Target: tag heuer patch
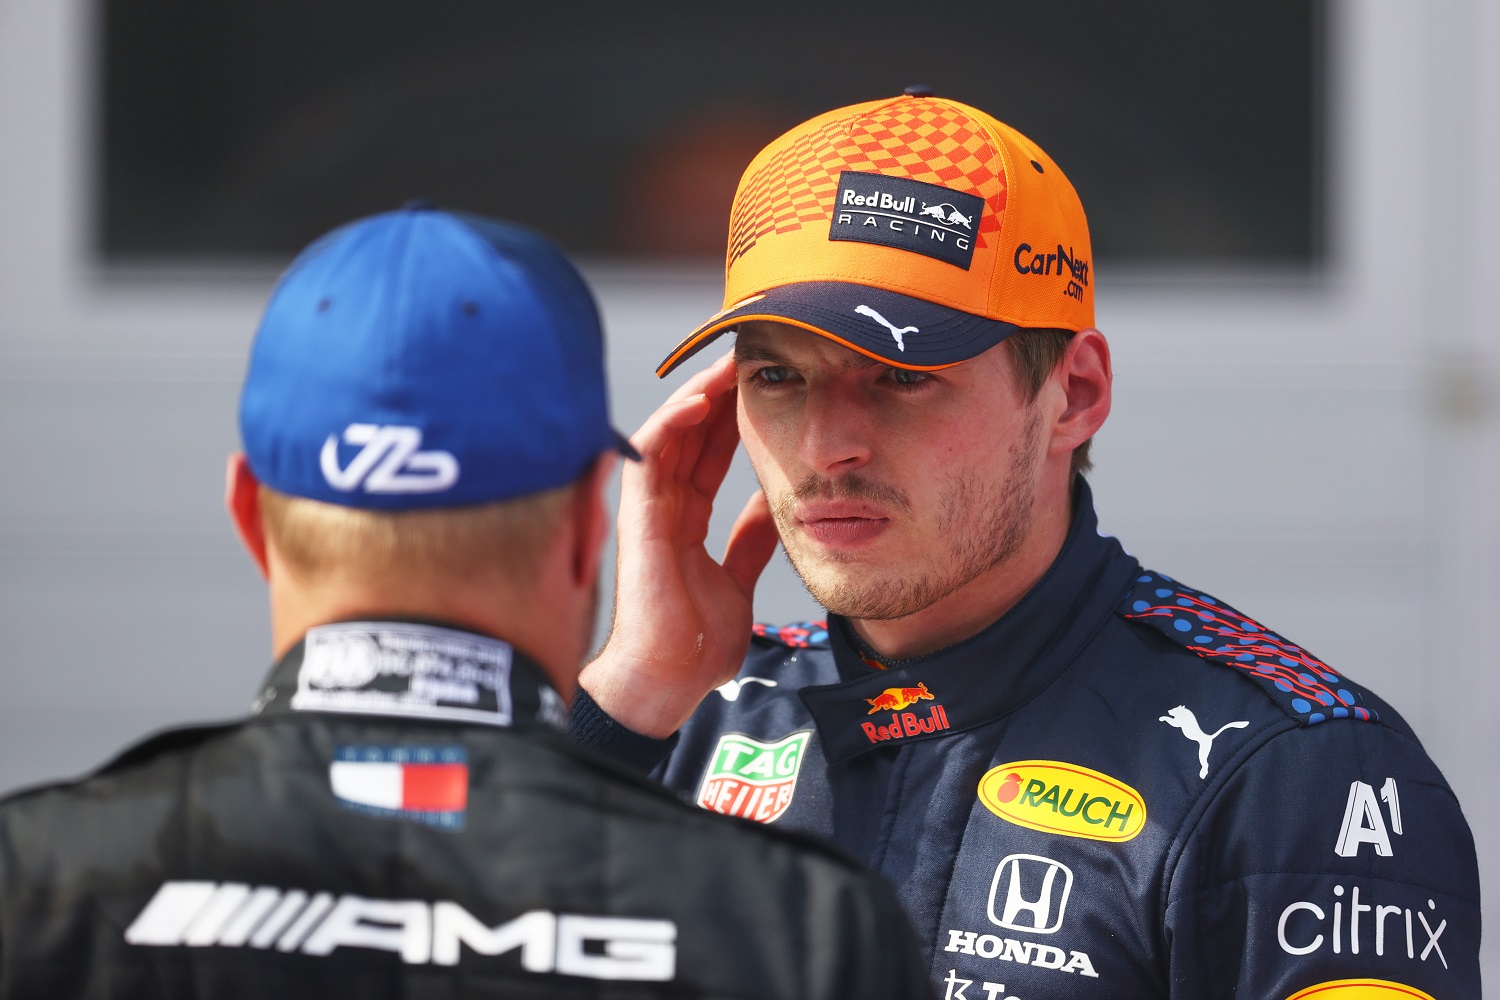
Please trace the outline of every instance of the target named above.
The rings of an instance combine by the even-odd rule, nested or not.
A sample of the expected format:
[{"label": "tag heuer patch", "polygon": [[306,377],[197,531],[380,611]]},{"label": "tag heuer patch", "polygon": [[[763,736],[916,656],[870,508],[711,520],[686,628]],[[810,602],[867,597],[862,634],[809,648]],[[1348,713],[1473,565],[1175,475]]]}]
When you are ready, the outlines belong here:
[{"label": "tag heuer patch", "polygon": [[975,237],[985,203],[981,197],[928,183],[881,174],[846,171],[841,174],[829,234],[829,240],[866,242],[920,253],[967,270],[971,264]]},{"label": "tag heuer patch", "polygon": [[702,782],[696,800],[701,807],[723,814],[741,817],[764,823],[774,822],[785,813],[792,800],[798,775],[812,731],[804,730],[792,734],[776,742],[768,743],[738,734],[726,734],[720,738]]}]

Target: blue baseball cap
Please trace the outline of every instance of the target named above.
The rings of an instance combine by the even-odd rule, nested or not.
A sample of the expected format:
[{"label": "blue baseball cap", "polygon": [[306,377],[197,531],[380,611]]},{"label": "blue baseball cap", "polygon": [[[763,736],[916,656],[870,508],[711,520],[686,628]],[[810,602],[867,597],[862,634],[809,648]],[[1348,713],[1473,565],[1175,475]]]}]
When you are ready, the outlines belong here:
[{"label": "blue baseball cap", "polygon": [[240,404],[240,431],[250,468],[263,484],[286,494],[347,506],[383,510],[443,508],[502,500],[560,487],[577,479],[600,453],[611,449],[639,458],[609,421],[602,331],[596,305],[582,277],[559,249],[531,230],[507,223],[414,205],[351,223],[317,240],[294,261],[275,287],[256,335]]}]

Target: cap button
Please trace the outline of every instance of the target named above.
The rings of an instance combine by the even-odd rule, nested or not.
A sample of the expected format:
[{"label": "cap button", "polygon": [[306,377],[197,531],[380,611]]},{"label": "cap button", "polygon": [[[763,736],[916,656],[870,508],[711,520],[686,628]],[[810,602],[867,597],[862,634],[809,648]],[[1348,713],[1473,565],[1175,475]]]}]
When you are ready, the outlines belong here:
[{"label": "cap button", "polygon": [[436,206],[432,199],[428,198],[413,198],[408,200],[403,204],[402,209],[406,211],[431,211],[436,210]]},{"label": "cap button", "polygon": [[905,96],[914,97],[930,97],[934,95],[933,88],[927,85],[921,84],[914,84],[906,87],[903,92]]}]

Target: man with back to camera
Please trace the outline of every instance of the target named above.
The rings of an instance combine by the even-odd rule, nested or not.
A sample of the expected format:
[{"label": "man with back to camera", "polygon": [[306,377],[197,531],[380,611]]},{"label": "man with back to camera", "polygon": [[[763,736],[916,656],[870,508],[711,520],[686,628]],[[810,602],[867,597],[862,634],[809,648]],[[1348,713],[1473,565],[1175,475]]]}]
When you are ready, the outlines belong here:
[{"label": "man with back to camera", "polygon": [[[731,210],[724,309],[683,341],[657,371],[663,375],[726,330],[738,332],[733,353],[687,381],[633,438],[645,458],[623,476],[615,625],[603,653],[583,671],[572,727],[581,740],[629,754],[707,808],[828,836],[892,880],[930,957],[930,976],[945,1000],[1049,997],[1478,998],[1480,914],[1475,848],[1457,801],[1407,725],[1389,706],[1295,644],[1212,597],[1141,566],[1098,528],[1086,479],[1089,443],[1111,408],[1111,355],[1093,320],[1093,262],[1082,204],[1058,167],[1033,142],[982,112],[915,87],[902,97],[833,110],[775,140],[747,167]],[[779,539],[828,622],[751,629],[752,588]],[[722,563],[703,550],[711,504],[740,440],[762,485],[736,522]],[[798,749],[770,803],[744,764],[757,750]]]},{"label": "man with back to camera", "polygon": [[248,720],[165,733],[140,744],[89,778],[23,793],[0,804],[0,997],[811,997],[927,995],[924,965],[888,887],[823,846],[693,810],[653,783],[570,746],[559,731],[593,627],[600,551],[608,529],[602,494],[616,449],[634,454],[608,424],[601,327],[586,285],[560,252],[535,234],[510,225],[414,207],[347,225],[310,247],[274,291],[254,345],[240,410],[245,452],[229,459],[228,506],[243,542],[269,583],[275,664]]}]

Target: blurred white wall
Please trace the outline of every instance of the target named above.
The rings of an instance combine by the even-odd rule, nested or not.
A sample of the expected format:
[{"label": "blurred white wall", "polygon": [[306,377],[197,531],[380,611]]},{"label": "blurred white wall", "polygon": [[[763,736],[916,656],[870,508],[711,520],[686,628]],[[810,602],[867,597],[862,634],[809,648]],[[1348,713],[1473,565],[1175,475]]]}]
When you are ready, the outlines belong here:
[{"label": "blurred white wall", "polygon": [[[1317,277],[1255,273],[1114,273],[1099,267],[1099,322],[1116,349],[1117,408],[1097,444],[1096,495],[1105,525],[1145,562],[1234,603],[1381,693],[1411,721],[1459,793],[1479,844],[1493,926],[1499,916],[1500,802],[1492,772],[1500,761],[1500,647],[1490,634],[1500,620],[1500,353],[1486,276],[1500,272],[1500,199],[1487,168],[1500,159],[1500,5],[1477,0],[1344,0],[1331,16],[1331,265]],[[234,409],[246,348],[273,275],[263,271],[126,273],[101,269],[89,256],[92,31],[82,0],[0,0],[0,789],[81,771],[154,726],[241,713],[269,660],[261,582],[238,550],[220,508],[223,458],[236,444]],[[608,322],[617,423],[633,428],[668,391],[650,372],[683,331],[719,306],[714,269],[673,273],[601,264],[590,267]],[[793,576],[779,561],[760,586],[759,616],[783,621],[817,613]],[[729,517],[753,484],[741,466],[727,484]],[[1500,949],[1489,935],[1486,976],[1500,982]]]}]

